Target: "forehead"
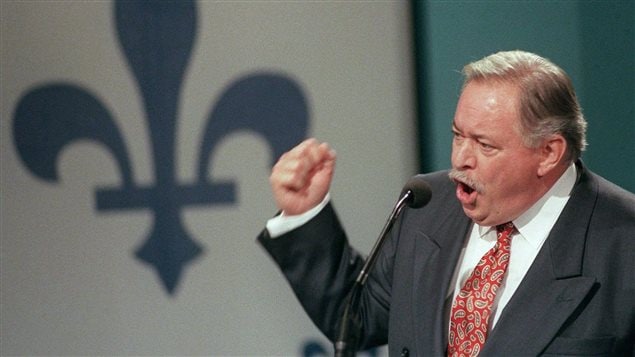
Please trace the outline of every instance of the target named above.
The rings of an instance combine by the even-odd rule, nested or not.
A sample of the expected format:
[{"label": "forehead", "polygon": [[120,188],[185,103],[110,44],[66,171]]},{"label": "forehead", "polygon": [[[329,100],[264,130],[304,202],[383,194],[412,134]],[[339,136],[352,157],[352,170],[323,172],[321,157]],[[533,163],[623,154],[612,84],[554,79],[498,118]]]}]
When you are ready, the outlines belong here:
[{"label": "forehead", "polygon": [[468,127],[481,128],[487,130],[498,128],[508,129],[516,126],[519,121],[519,114],[518,105],[519,99],[517,87],[509,83],[503,82],[478,82],[474,81],[467,84],[463,90],[458,102],[453,125],[461,129],[461,127]]}]

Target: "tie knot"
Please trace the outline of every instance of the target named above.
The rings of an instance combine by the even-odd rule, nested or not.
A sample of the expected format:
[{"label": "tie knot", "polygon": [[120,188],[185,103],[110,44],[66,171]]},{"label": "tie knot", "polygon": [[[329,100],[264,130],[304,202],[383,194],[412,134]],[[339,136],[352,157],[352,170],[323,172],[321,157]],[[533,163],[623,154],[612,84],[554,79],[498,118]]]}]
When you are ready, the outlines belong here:
[{"label": "tie knot", "polygon": [[515,227],[513,223],[511,221],[506,223],[496,226],[497,234],[497,238],[500,239],[503,237],[508,237],[515,231]]}]

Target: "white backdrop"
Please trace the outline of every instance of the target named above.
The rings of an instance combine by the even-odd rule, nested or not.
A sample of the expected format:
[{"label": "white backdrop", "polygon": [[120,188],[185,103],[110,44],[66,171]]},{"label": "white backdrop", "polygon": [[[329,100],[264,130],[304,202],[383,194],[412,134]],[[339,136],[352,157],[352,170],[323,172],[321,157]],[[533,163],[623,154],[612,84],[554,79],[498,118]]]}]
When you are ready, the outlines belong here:
[{"label": "white backdrop", "polygon": [[[211,177],[236,181],[237,204],[188,207],[180,211],[186,229],[203,248],[205,253],[185,268],[177,291],[169,296],[154,271],[133,256],[134,250],[147,238],[153,215],[146,209],[102,212],[96,209],[96,188],[117,186],[122,179],[111,154],[92,141],[78,141],[64,148],[56,164],[60,176],[58,182],[47,182],[31,174],[17,154],[12,130],[16,105],[29,89],[51,82],[72,82],[92,92],[111,111],[128,147],[136,184],[151,185],[154,181],[152,155],[139,90],[126,64],[115,33],[112,4],[107,1],[4,1],[0,2],[0,142],[1,148],[0,241],[0,354],[5,355],[298,355],[309,340],[331,348],[306,316],[279,272],[254,239],[275,210],[267,184],[271,153],[263,139],[244,132],[227,137],[215,154]],[[198,3],[198,37],[185,75],[177,124],[176,153],[177,178],[181,182],[194,181],[197,153],[209,110],[227,84],[246,73],[267,70],[283,72],[301,84],[309,106],[309,134],[332,144],[339,154],[332,195],[354,245],[368,253],[401,187],[416,170],[412,66],[409,3],[399,1],[251,2],[205,1]]]}]

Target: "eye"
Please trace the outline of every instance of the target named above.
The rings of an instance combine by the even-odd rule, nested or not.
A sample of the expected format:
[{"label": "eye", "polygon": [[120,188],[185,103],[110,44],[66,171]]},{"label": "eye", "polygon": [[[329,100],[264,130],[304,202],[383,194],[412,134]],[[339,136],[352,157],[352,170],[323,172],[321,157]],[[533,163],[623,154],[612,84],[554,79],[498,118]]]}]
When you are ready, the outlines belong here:
[{"label": "eye", "polygon": [[483,142],[479,142],[479,145],[481,149],[485,152],[489,152],[494,150],[495,148],[495,147],[487,143]]}]

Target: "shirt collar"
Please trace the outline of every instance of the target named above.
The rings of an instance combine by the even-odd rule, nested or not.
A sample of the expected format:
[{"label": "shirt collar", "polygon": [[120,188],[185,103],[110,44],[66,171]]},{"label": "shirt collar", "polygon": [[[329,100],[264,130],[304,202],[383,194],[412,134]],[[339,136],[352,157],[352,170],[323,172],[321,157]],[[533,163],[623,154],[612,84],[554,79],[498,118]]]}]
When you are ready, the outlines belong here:
[{"label": "shirt collar", "polygon": [[[567,202],[569,198],[576,181],[577,175],[575,164],[571,165],[548,191],[533,205],[516,219],[513,222],[520,236],[536,249],[541,247],[555,223]],[[495,230],[495,227],[478,225],[479,235],[483,238],[487,236],[490,232]]]}]

